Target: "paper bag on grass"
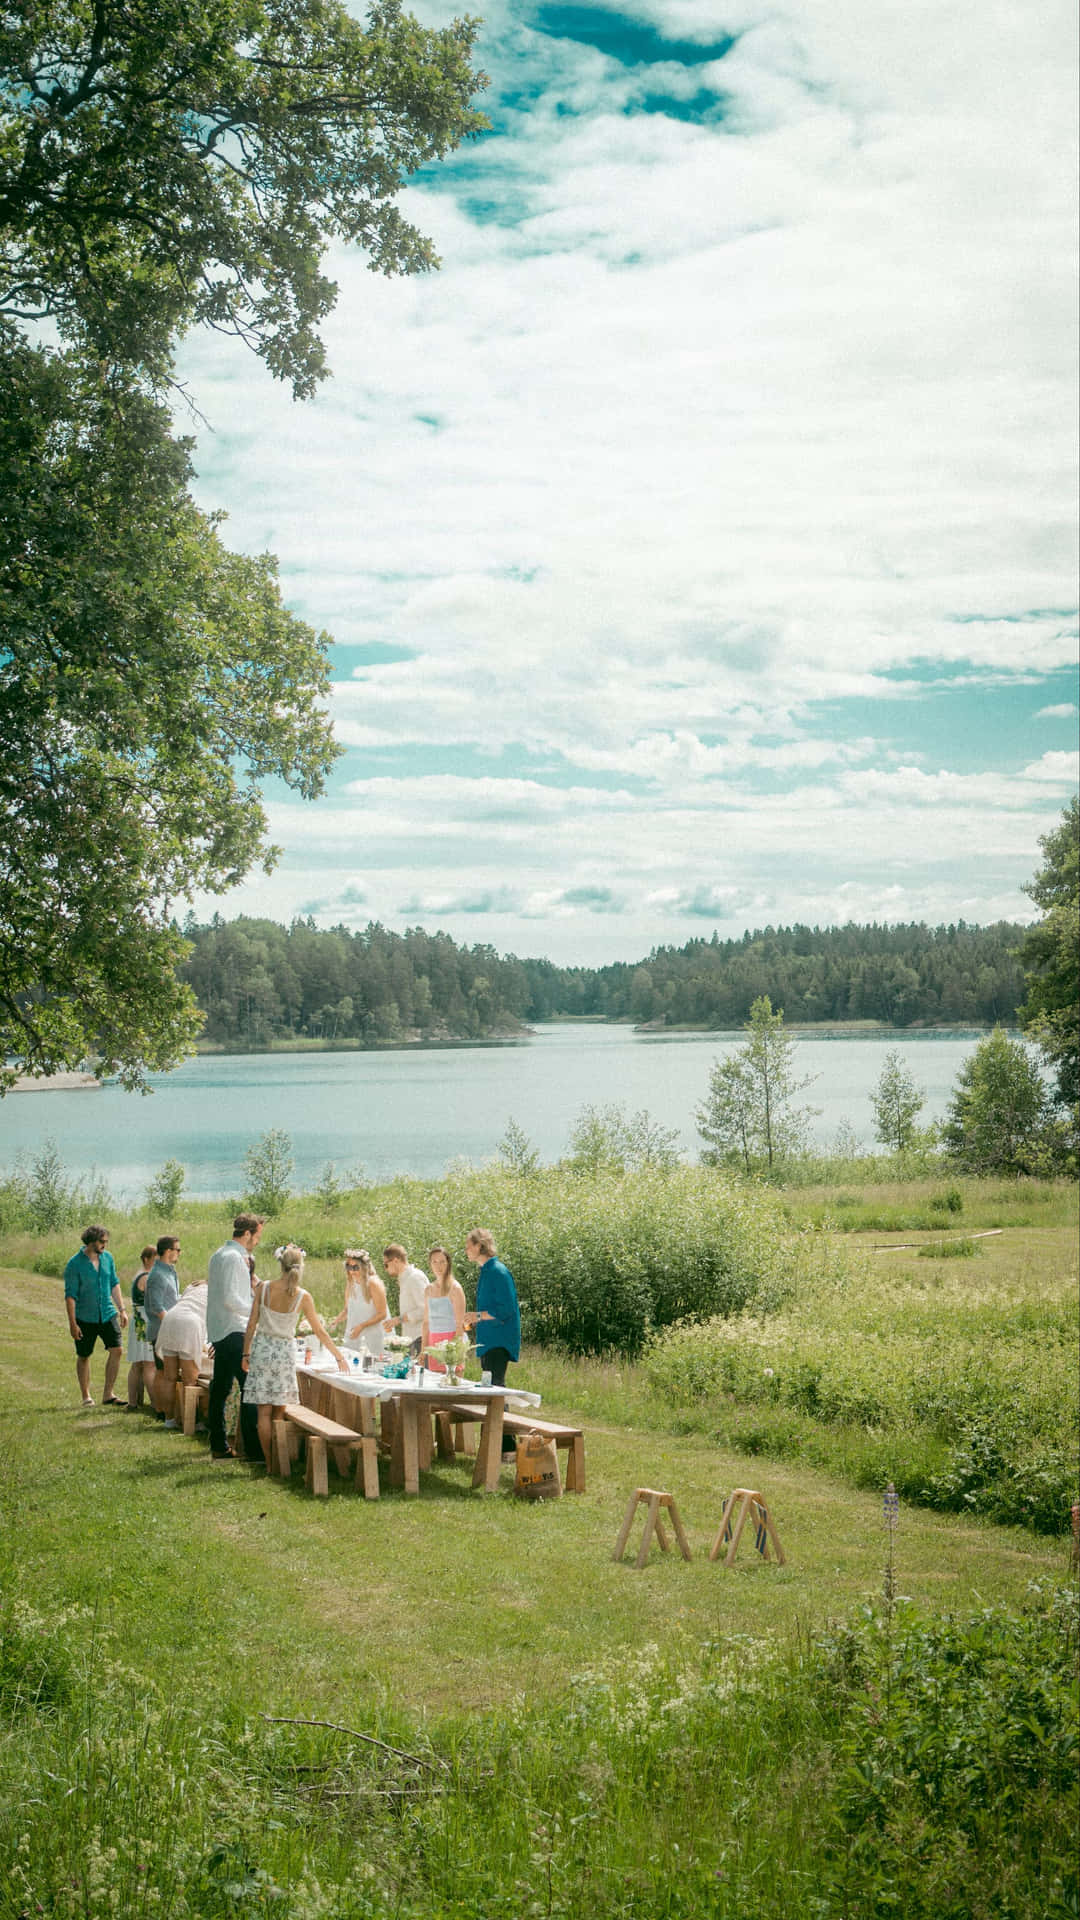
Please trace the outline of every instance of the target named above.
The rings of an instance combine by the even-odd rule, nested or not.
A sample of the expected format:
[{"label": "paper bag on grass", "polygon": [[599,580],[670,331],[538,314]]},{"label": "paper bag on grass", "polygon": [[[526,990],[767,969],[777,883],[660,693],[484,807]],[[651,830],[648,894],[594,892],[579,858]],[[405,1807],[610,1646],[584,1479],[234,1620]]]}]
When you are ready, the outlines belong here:
[{"label": "paper bag on grass", "polygon": [[560,1497],[563,1491],[555,1442],[536,1432],[516,1438],[515,1449],[516,1461],[515,1496],[533,1500]]}]

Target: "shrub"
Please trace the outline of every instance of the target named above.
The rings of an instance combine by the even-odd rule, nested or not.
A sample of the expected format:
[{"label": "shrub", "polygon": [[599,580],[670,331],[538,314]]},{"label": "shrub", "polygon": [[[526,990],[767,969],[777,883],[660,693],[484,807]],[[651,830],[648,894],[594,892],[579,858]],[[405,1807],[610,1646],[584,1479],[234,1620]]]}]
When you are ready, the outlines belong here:
[{"label": "shrub", "polygon": [[315,1190],[315,1195],[322,1210],[326,1212],[335,1211],[340,1205],[344,1197],[344,1190],[337,1176],[335,1161],[330,1160],[325,1163]]},{"label": "shrub", "polygon": [[[991,1606],[961,1618],[925,1619],[910,1608],[835,1632],[819,1646],[818,1688],[829,1740],[831,1787],[826,1815],[838,1906],[822,1910],[871,1915],[902,1912],[907,1920],[970,1920],[973,1914],[1026,1914],[1075,1911],[1076,1871],[1073,1849],[1077,1724],[1074,1672],[1077,1640],[1075,1594],[1035,1591],[1019,1616]],[[1061,1904],[1049,1896],[1056,1878]]]},{"label": "shrub", "polygon": [[28,1226],[32,1232],[45,1233],[70,1224],[77,1213],[77,1188],[68,1178],[54,1139],[46,1137],[31,1163],[26,1210]]},{"label": "shrub", "polygon": [[186,1178],[186,1171],[182,1163],[170,1157],[153,1177],[147,1189],[146,1199],[149,1210],[168,1219],[175,1214],[180,1202]]},{"label": "shrub", "polygon": [[270,1218],[281,1213],[290,1197],[290,1182],[295,1166],[290,1138],[282,1129],[270,1129],[248,1148],[243,1162],[245,1181],[243,1200],[247,1207]]}]

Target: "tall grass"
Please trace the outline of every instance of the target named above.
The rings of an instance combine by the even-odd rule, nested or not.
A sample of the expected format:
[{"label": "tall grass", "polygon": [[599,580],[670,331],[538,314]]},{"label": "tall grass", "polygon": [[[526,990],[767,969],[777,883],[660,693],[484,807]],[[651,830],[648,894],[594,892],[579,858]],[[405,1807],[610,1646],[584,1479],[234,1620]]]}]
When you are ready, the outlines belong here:
[{"label": "tall grass", "polygon": [[985,1241],[971,1271],[950,1261],[940,1275],[916,1253],[806,1271],[780,1312],[742,1314],[658,1331],[644,1356],[644,1373],[657,1398],[732,1445],[830,1464],[865,1485],[893,1480],[907,1497],[941,1510],[972,1512],[1053,1532],[1065,1531],[1076,1490],[1080,1398],[1074,1249],[1058,1235],[1064,1262],[1050,1281],[1022,1273],[1016,1250]]},{"label": "tall grass", "polygon": [[336,1709],[279,1720],[272,1675],[252,1673],[248,1710],[241,1716],[183,1698],[174,1669],[159,1680],[131,1672],[100,1621],[80,1640],[10,1604],[0,1624],[6,1649],[14,1617],[22,1657],[35,1661],[34,1641],[70,1651],[61,1695],[7,1698],[0,1723],[0,1915],[9,1920],[42,1913],[74,1920],[204,1920],[273,1913],[280,1920],[597,1920],[690,1920],[905,1914],[905,1920],[1043,1919],[1073,1911],[1077,1885],[1071,1837],[1076,1805],[1075,1598],[1037,1589],[1020,1615],[987,1608],[941,1623],[909,1613],[860,1619],[778,1649],[748,1634],[701,1642],[690,1660],[648,1644],[597,1665],[585,1659],[557,1703],[522,1702],[499,1715],[421,1723],[405,1711],[375,1715],[345,1687]]}]

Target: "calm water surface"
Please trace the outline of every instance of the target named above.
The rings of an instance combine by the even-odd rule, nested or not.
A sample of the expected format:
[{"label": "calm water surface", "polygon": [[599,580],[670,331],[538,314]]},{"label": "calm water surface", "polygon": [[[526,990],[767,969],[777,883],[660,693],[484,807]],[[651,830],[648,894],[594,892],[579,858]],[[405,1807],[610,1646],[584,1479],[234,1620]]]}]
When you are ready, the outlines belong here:
[{"label": "calm water surface", "polygon": [[[511,1115],[547,1161],[565,1152],[572,1122],[583,1105],[619,1102],[677,1130],[686,1156],[695,1159],[700,1148],[693,1114],[705,1095],[710,1065],[743,1043],[744,1033],[646,1035],[624,1026],[553,1024],[518,1045],[421,1051],[200,1057],[155,1080],[147,1098],[111,1086],[98,1091],[14,1094],[0,1103],[0,1166],[9,1166],[20,1150],[31,1154],[50,1136],[72,1173],[98,1168],[118,1196],[134,1200],[166,1157],[184,1162],[193,1196],[236,1194],[246,1147],[271,1126],[285,1129],[293,1143],[298,1185],[311,1187],[328,1159],[342,1171],[359,1164],[375,1180],[400,1172],[436,1176],[458,1155],[478,1162],[492,1157]],[[889,1048],[898,1051],[927,1095],[921,1121],[942,1117],[960,1065],[983,1036],[978,1031],[799,1038],[796,1058],[799,1074],[816,1076],[802,1099],[820,1110],[812,1124],[813,1142],[824,1148],[845,1119],[869,1146],[874,1132],[869,1098]]]}]

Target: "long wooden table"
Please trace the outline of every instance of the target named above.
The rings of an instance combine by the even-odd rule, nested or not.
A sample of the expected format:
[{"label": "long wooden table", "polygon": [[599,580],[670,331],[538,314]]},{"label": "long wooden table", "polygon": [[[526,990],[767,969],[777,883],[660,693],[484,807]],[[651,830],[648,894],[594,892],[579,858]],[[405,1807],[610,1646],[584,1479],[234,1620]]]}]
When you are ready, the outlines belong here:
[{"label": "long wooden table", "polygon": [[331,1364],[296,1365],[300,1403],[367,1437],[375,1435],[374,1410],[377,1401],[394,1409],[390,1459],[390,1481],[411,1496],[419,1492],[419,1469],[430,1461],[431,1414],[446,1410],[455,1403],[475,1406],[483,1412],[480,1440],[471,1483],[491,1493],[497,1489],[501,1464],[504,1410],[507,1405],[524,1408],[540,1406],[540,1395],[517,1389],[498,1388],[467,1381],[457,1381],[452,1388],[433,1384],[443,1377],[426,1370],[411,1378],[396,1380],[352,1366],[346,1375]]}]

